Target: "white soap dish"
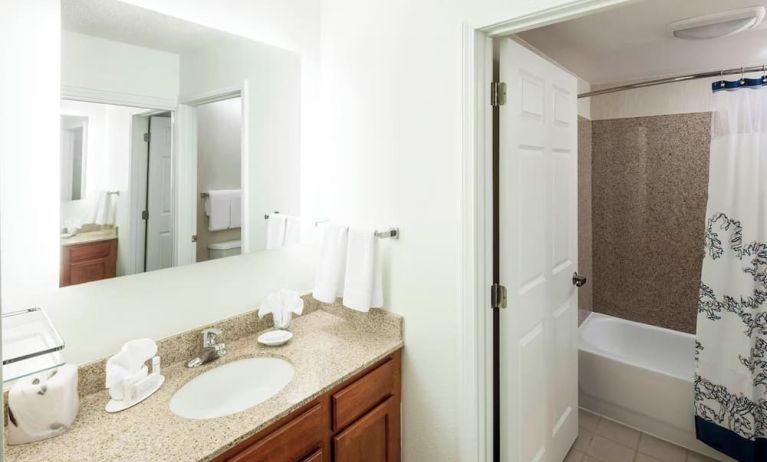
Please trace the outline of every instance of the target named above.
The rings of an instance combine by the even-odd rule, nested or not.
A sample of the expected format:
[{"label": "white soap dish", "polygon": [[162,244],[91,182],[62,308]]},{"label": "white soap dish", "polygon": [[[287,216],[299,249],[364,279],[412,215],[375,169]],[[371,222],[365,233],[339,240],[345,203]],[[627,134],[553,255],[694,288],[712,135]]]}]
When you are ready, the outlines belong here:
[{"label": "white soap dish", "polygon": [[260,343],[267,346],[278,346],[283,345],[289,341],[293,336],[292,332],[285,330],[272,330],[264,333],[259,336],[257,340]]}]

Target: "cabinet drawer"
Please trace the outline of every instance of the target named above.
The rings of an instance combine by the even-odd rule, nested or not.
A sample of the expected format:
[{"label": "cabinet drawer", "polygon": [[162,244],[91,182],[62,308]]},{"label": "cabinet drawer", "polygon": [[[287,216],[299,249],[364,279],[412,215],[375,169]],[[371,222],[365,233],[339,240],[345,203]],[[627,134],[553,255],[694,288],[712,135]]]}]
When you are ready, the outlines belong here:
[{"label": "cabinet drawer", "polygon": [[332,414],[333,430],[338,431],[369,411],[384,400],[393,395],[395,386],[394,361],[390,359],[353,383],[332,395]]},{"label": "cabinet drawer", "polygon": [[76,262],[80,261],[100,259],[108,257],[112,251],[113,244],[113,240],[105,241],[85,244],[81,245],[74,245],[70,247],[70,262]]},{"label": "cabinet drawer", "polygon": [[227,460],[233,462],[294,462],[302,460],[308,455],[310,461],[322,460],[320,452],[320,459],[312,459],[316,454],[312,452],[321,447],[325,433],[322,418],[321,405],[318,404],[312,408],[246,449]]}]

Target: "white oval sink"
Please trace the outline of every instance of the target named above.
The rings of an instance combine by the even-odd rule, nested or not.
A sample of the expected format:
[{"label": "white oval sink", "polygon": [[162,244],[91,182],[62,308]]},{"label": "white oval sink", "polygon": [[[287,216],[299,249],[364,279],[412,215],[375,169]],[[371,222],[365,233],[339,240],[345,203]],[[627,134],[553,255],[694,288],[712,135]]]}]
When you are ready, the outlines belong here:
[{"label": "white oval sink", "polygon": [[231,362],[206,372],[188,382],[174,394],[170,402],[170,409],[177,416],[192,419],[207,419],[220,417],[236,413],[254,406],[271,398],[284,388],[294,377],[294,367],[288,362],[279,358],[263,357],[261,358],[249,358]]}]

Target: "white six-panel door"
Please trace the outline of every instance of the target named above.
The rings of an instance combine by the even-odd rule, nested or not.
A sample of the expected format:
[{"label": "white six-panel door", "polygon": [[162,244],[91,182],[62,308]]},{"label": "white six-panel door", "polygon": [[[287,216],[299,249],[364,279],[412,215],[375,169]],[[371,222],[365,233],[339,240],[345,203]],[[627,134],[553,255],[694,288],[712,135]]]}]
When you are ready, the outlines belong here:
[{"label": "white six-panel door", "polygon": [[500,108],[500,195],[500,283],[508,289],[508,307],[501,311],[500,339],[501,387],[501,453],[503,462],[561,462],[577,436],[577,295],[571,279],[577,267],[577,85],[576,78],[510,39],[502,39],[500,58],[500,79],[507,84],[507,103]]},{"label": "white six-panel door", "polygon": [[149,218],[147,226],[146,247],[146,270],[149,271],[171,267],[173,255],[172,222],[171,215],[172,193],[172,160],[171,156],[172,146],[172,126],[170,117],[151,117],[150,127],[151,137],[149,148],[148,194],[148,206]]}]

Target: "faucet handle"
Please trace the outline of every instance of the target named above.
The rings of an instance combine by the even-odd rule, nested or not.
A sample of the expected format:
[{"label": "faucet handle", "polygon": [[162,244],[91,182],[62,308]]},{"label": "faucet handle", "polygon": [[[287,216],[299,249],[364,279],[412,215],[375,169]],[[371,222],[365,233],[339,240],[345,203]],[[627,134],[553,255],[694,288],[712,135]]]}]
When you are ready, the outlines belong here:
[{"label": "faucet handle", "polygon": [[215,328],[210,328],[202,331],[203,339],[203,347],[214,347],[218,342],[219,337],[223,336],[223,332],[219,329]]}]

